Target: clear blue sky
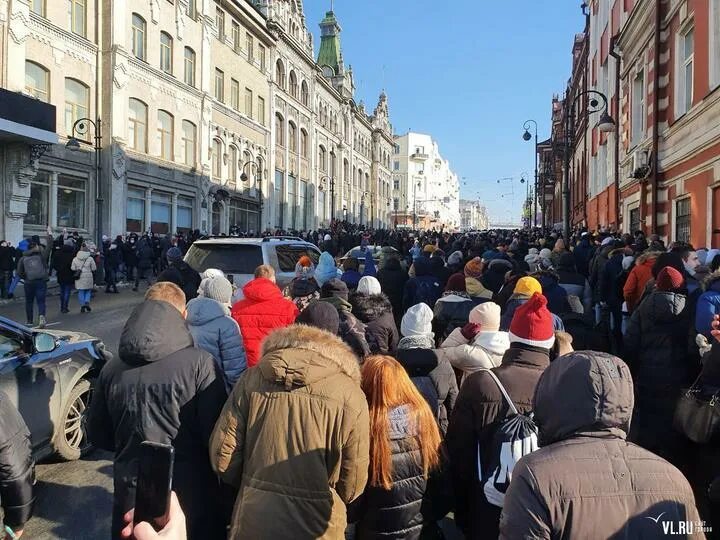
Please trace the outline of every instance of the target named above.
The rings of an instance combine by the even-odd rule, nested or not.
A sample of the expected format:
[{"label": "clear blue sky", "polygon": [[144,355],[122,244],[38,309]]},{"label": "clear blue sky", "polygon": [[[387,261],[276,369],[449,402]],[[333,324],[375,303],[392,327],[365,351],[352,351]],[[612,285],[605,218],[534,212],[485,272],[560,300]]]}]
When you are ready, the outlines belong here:
[{"label": "clear blue sky", "polygon": [[[353,66],[357,89],[356,100],[363,100],[371,112],[383,87],[388,92],[391,120],[398,135],[409,130],[430,133],[438,142],[440,150],[460,177],[467,177],[467,186],[461,186],[461,197],[478,198],[487,205],[491,218],[518,221],[525,187],[518,182],[524,171],[530,180],[534,174],[533,143],[522,141],[522,122],[532,118],[538,122],[540,141],[548,137],[552,95],[563,91],[571,70],[571,50],[575,33],[582,31],[584,23],[579,0],[336,0],[334,9],[343,29],[341,39],[345,62]],[[308,28],[315,35],[315,55],[319,44],[319,22],[330,5],[330,0],[303,0]],[[511,202],[509,181],[497,182],[502,177],[515,177],[514,206]]]}]

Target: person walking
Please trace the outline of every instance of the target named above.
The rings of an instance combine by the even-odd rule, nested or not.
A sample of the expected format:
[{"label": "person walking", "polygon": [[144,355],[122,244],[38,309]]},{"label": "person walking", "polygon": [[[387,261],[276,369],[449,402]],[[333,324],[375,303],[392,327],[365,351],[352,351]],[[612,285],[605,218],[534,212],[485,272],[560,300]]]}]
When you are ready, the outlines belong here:
[{"label": "person walking", "polygon": [[119,354],[103,367],[96,381],[88,417],[88,426],[96,446],[114,453],[113,476],[114,491],[112,537],[117,539],[124,526],[123,515],[134,506],[140,445],[145,440],[173,445],[175,452],[173,486],[187,518],[188,539],[225,539],[226,528],[217,502],[220,498],[218,482],[210,467],[208,456],[208,443],[213,428],[227,396],[222,375],[210,353],[193,347],[193,338],[186,326],[183,316],[186,307],[184,294],[180,288],[170,282],[160,282],[149,288],[142,303],[134,309],[123,329],[119,344]]},{"label": "person walking", "polygon": [[330,304],[337,310],[340,322],[338,334],[341,339],[350,346],[354,353],[360,358],[364,358],[370,354],[370,347],[367,341],[365,325],[352,313],[353,306],[349,301],[349,290],[346,284],[338,278],[333,278],[323,284],[320,295],[320,302],[325,302]]},{"label": "person walking", "polygon": [[654,251],[650,251],[641,254],[637,257],[634,267],[630,272],[623,287],[623,296],[630,313],[635,310],[643,296],[647,283],[653,278],[652,271],[654,265],[660,253]]},{"label": "person walking", "polygon": [[74,258],[71,264],[71,269],[74,274],[74,285],[78,293],[78,300],[81,307],[81,313],[91,312],[90,302],[91,298],[91,294],[94,287],[94,272],[98,269],[86,243],[83,243],[80,250]]},{"label": "person walking", "polygon": [[113,241],[104,235],[102,248],[103,256],[103,263],[105,275],[105,293],[118,293],[117,284],[117,274],[122,258],[121,248],[116,241]]},{"label": "person walking", "polygon": [[357,358],[346,344],[329,332],[303,323],[275,330],[263,343],[257,368],[247,370],[235,386],[224,407],[210,439],[210,460],[214,470],[222,482],[239,490],[228,537],[230,540],[291,538],[299,540],[343,540],[347,523],[346,506],[362,494],[367,481],[369,448],[369,425],[368,404],[360,386],[360,372]]},{"label": "person walking", "polygon": [[48,226],[45,246],[41,245],[39,237],[33,236],[28,245],[28,250],[24,252],[17,266],[17,275],[24,281],[25,297],[25,305],[27,326],[34,326],[34,303],[37,302],[38,310],[38,327],[43,328],[46,324],[46,304],[47,282],[49,278],[48,265],[53,243],[52,229]]},{"label": "person walking", "polygon": [[52,260],[52,266],[55,271],[60,291],[60,312],[64,314],[69,313],[69,304],[70,298],[75,282],[74,272],[71,267],[76,254],[73,240],[69,238],[63,241],[62,247],[54,253]]},{"label": "person walking", "polygon": [[441,438],[434,415],[424,398],[417,390],[401,365],[390,356],[369,356],[361,368],[362,388],[368,401],[370,420],[370,460],[368,484],[363,494],[351,508],[350,513],[357,517],[355,540],[373,540],[377,538],[402,538],[406,540],[443,537],[437,523],[451,508],[449,497],[443,497]]},{"label": "person walking", "polygon": [[431,268],[429,258],[422,255],[417,258],[413,264],[415,275],[406,282],[403,298],[403,309],[406,311],[411,307],[421,303],[427,304],[432,310],[443,292],[439,281],[431,272]]},{"label": "person walking", "polygon": [[352,307],[352,312],[365,326],[365,335],[371,354],[395,354],[399,340],[399,333],[393,317],[392,307],[388,298],[382,293],[380,282],[373,276],[364,276],[359,281],[357,291],[349,295],[349,301]]},{"label": "person walking", "polygon": [[571,252],[565,252],[560,256],[557,268],[557,273],[559,280],[559,286],[565,290],[568,296],[576,296],[582,303],[584,314],[590,314],[592,306],[592,291],[586,277],[576,269],[576,259]]},{"label": "person walking", "polygon": [[400,261],[395,255],[388,258],[382,268],[378,271],[377,278],[381,286],[381,290],[388,298],[392,306],[393,315],[398,328],[404,312],[403,311],[403,294],[405,286],[409,278],[407,272],[403,269]]},{"label": "person walking", "polygon": [[463,273],[455,273],[447,281],[443,295],[439,298],[434,308],[434,312],[433,329],[438,343],[443,341],[457,328],[461,328],[468,322],[470,312],[475,306],[466,291],[466,279]]},{"label": "person walking", "polygon": [[140,280],[146,280],[148,287],[151,286],[151,277],[153,266],[153,261],[155,257],[154,250],[152,243],[147,233],[145,233],[132,248],[137,266],[136,269],[133,291],[138,291]]},{"label": "person walking", "polygon": [[126,282],[130,283],[133,282],[136,276],[138,261],[136,248],[138,240],[137,234],[133,232],[129,234],[126,240],[123,244],[123,260],[125,267]]},{"label": "person walking", "polygon": [[298,261],[295,267],[295,276],[291,282],[283,289],[283,296],[293,301],[297,307],[299,311],[303,311],[310,303],[320,298],[320,288],[314,277],[315,267],[310,258],[304,254]]},{"label": "person walking", "polygon": [[14,259],[14,251],[15,251],[7,241],[3,240],[0,244],[0,298],[4,299],[8,298],[10,285],[13,277],[13,272],[16,267]]}]

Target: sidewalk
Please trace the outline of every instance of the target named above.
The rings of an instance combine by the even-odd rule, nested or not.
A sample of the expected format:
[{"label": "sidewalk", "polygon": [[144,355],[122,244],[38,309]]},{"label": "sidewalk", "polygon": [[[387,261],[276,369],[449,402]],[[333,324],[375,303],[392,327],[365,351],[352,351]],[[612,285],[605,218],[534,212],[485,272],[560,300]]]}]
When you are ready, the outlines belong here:
[{"label": "sidewalk", "polygon": [[[19,282],[15,290],[12,299],[0,299],[0,306],[8,305],[20,300],[24,300],[25,296],[24,286],[22,282]],[[47,296],[53,296],[59,293],[59,285],[56,277],[52,276],[47,283]],[[117,288],[127,288],[133,285],[131,282],[122,281],[117,283]],[[95,284],[95,291],[103,289],[104,284],[101,285]],[[76,294],[78,292],[73,288],[72,294]]]}]

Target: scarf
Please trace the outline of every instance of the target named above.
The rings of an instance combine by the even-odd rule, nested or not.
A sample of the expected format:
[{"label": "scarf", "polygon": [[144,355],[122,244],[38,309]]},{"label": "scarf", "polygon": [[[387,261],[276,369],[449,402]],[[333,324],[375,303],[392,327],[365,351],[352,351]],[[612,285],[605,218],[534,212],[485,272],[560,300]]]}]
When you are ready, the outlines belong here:
[{"label": "scarf", "polygon": [[445,291],[442,295],[442,297],[450,296],[453,295],[470,300],[470,297],[468,293],[464,291]]},{"label": "scarf", "polygon": [[435,349],[434,337],[432,333],[429,334],[419,335],[403,337],[398,344],[398,349]]}]

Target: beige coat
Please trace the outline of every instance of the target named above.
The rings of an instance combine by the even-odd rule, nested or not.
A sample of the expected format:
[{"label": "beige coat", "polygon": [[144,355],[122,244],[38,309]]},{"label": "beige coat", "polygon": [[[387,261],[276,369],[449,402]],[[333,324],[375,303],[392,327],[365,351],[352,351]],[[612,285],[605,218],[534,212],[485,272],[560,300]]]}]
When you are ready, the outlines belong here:
[{"label": "beige coat", "polygon": [[360,376],[357,359],[348,346],[337,337],[318,329],[300,325],[295,325],[272,332],[263,343],[261,360],[257,366],[246,371],[237,383],[220,416],[210,441],[210,458],[213,468],[224,482],[240,489],[234,508],[230,539],[343,539],[346,526],[346,505],[362,494],[367,480],[369,457],[369,420],[367,403],[360,386]]},{"label": "beige coat", "polygon": [[94,285],[94,276],[93,274],[97,269],[94,259],[90,256],[90,252],[82,250],[81,249],[71,263],[71,269],[73,272],[77,271],[81,271],[80,278],[75,280],[75,288],[78,290],[84,290],[93,289]]},{"label": "beige coat", "polygon": [[494,332],[479,332],[471,343],[463,336],[460,329],[456,328],[442,344],[439,353],[447,359],[453,367],[463,372],[463,382],[468,375],[483,369],[491,369],[500,365],[505,351],[510,347],[508,333],[500,331]]}]

